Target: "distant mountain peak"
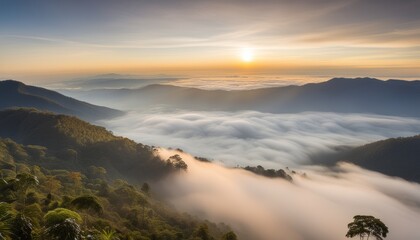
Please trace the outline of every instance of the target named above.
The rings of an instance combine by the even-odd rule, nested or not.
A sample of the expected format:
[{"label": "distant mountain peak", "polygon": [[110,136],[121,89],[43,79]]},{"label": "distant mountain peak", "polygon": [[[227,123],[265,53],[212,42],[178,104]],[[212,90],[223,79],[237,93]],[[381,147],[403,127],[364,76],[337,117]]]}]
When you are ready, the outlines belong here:
[{"label": "distant mountain peak", "polygon": [[25,84],[19,81],[14,80],[10,79],[6,79],[8,80],[4,80],[0,81],[0,84],[15,85],[25,85]]},{"label": "distant mountain peak", "polygon": [[123,75],[115,73],[105,73],[107,74],[102,74],[94,76],[94,77],[99,78],[118,78],[123,76],[127,76],[125,75]]},{"label": "distant mountain peak", "polygon": [[364,77],[349,78],[341,77],[335,77],[337,78],[333,78],[326,82],[331,82],[346,83],[350,82],[352,83],[359,82],[357,83],[364,82],[374,82],[383,81],[376,78]]},{"label": "distant mountain peak", "polygon": [[2,80],[4,81],[0,81],[0,91],[2,91],[4,93],[9,93],[20,91],[20,89],[25,87],[26,85],[23,83],[19,81],[13,80]]}]

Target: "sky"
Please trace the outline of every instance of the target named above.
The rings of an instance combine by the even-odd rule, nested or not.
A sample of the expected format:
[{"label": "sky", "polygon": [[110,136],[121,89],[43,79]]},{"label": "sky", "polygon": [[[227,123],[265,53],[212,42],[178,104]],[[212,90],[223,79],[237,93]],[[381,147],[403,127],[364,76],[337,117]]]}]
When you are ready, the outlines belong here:
[{"label": "sky", "polygon": [[415,77],[420,76],[420,0],[397,1],[393,0],[300,0],[220,1],[180,0],[176,1],[110,0],[76,0],[72,1],[46,0],[25,1],[21,0],[0,0],[0,78],[49,79],[61,76],[69,77],[110,72],[143,74],[194,73],[230,73],[249,74],[254,73],[324,75]]}]

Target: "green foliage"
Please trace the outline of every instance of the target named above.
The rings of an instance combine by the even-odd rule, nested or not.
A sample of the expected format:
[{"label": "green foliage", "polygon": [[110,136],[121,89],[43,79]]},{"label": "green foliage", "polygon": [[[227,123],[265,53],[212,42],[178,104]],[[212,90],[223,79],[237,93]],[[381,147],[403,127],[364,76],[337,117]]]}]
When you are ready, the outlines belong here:
[{"label": "green foliage", "polygon": [[238,239],[237,236],[234,232],[230,231],[228,232],[222,236],[222,240],[236,240]]},{"label": "green foliage", "polygon": [[259,165],[256,167],[247,166],[242,169],[252,172],[256,174],[272,178],[282,178],[289,181],[293,181],[292,177],[288,174],[282,169],[277,170],[271,169],[266,169],[263,167]]},{"label": "green foliage", "polygon": [[96,178],[105,179],[107,173],[106,169],[102,167],[90,166],[87,171],[87,176],[93,179]]},{"label": "green foliage", "polygon": [[141,186],[141,190],[144,194],[148,195],[150,192],[150,187],[148,183],[143,183],[142,188]]},{"label": "green foliage", "polygon": [[357,236],[359,236],[363,240],[366,236],[368,240],[370,236],[374,236],[377,240],[381,240],[386,237],[389,231],[387,226],[379,219],[376,218],[372,216],[357,215],[353,217],[354,221],[348,224],[349,229],[346,235],[346,237],[351,238]]},{"label": "green foliage", "polygon": [[78,197],[71,201],[71,205],[77,208],[78,209],[91,210],[98,214],[102,213],[103,209],[97,198],[93,196],[80,196],[82,197]]},{"label": "green foliage", "polygon": [[120,239],[144,240],[157,239],[220,239],[224,233],[230,230],[215,224],[197,219],[187,214],[180,213],[163,203],[153,198],[149,184],[145,183],[140,187],[129,183],[149,182],[171,173],[187,170],[188,166],[178,155],[169,158],[170,164],[157,157],[153,148],[135,142],[125,138],[116,137],[101,127],[96,127],[72,117],[54,115],[33,110],[13,110],[0,112],[0,136],[8,136],[30,145],[19,144],[10,139],[0,139],[0,203],[0,214],[0,240],[12,238],[11,229],[15,213],[21,214],[25,219],[20,222],[23,229],[28,230],[26,223],[30,222],[32,226],[32,238],[37,239],[89,239],[87,235],[98,237],[98,233],[102,233],[102,237],[115,240]]},{"label": "green foliage", "polygon": [[21,212],[25,217],[30,219],[31,223],[33,223],[34,227],[40,227],[40,224],[43,219],[43,212],[41,207],[38,203],[34,203],[24,207]]},{"label": "green foliage", "polygon": [[19,190],[18,191],[18,194],[22,200],[24,205],[26,205],[27,192],[29,188],[36,186],[39,184],[39,181],[37,177],[31,174],[27,173],[19,173],[21,174],[17,174],[16,178],[14,179],[14,183],[15,189]]},{"label": "green foliage", "polygon": [[177,154],[168,158],[166,161],[167,166],[172,167],[178,170],[182,170],[187,171],[188,167],[188,166],[178,154]]},{"label": "green foliage", "polygon": [[32,234],[33,226],[30,220],[22,214],[18,214],[13,221],[11,229],[13,237],[13,239],[20,240],[32,240]]},{"label": "green foliage", "polygon": [[77,223],[81,223],[83,221],[82,220],[81,216],[77,213],[68,209],[62,208],[56,208],[56,209],[49,211],[44,217],[44,221],[45,219],[46,226],[50,226],[64,222],[67,219],[74,219]]},{"label": "green foliage", "polygon": [[[198,220],[186,214],[180,214],[167,206],[152,198],[148,184],[144,184],[138,188],[123,180],[117,180],[111,185],[105,180],[95,178],[91,179],[78,172],[74,172],[63,170],[50,170],[40,167],[30,166],[31,172],[37,172],[41,176],[40,185],[32,187],[27,200],[32,198],[38,200],[25,206],[17,202],[10,204],[2,203],[3,206],[8,206],[10,217],[9,224],[3,224],[5,239],[10,239],[13,216],[13,211],[20,213],[32,224],[32,238],[37,239],[61,239],[53,234],[58,233],[57,229],[72,228],[66,225],[60,225],[67,219],[75,219],[75,221],[83,231],[86,239],[88,233],[97,238],[101,232],[103,237],[112,235],[112,239],[171,239],[175,240],[182,239],[220,239],[229,229],[211,223]],[[16,193],[21,190],[14,189],[17,179],[12,178],[4,181],[2,186],[6,189],[10,188],[8,194]],[[53,178],[61,187],[59,191],[50,192],[50,182]],[[75,192],[75,180],[79,185],[79,190]],[[99,216],[95,210],[102,209]],[[48,229],[47,233],[42,229]],[[6,191],[2,191],[0,196]]]},{"label": "green foliage", "polygon": [[27,173],[21,173],[16,176],[16,184],[19,189],[27,189],[30,187],[35,186],[39,184],[39,181],[37,177],[31,174]]},{"label": "green foliage", "polygon": [[97,233],[96,237],[97,235],[98,240],[117,240],[116,234],[117,234],[115,230],[111,229],[104,229],[98,233]]},{"label": "green foliage", "polygon": [[391,176],[395,176],[403,178],[409,181],[420,183],[420,172],[417,168],[411,166],[418,166],[420,151],[420,135],[401,138],[392,138],[368,144],[354,149],[340,156],[335,157],[333,161],[340,161],[344,160],[355,164],[367,169],[379,172]]},{"label": "green foliage", "polygon": [[9,204],[2,202],[0,202],[0,239],[2,240],[6,240],[10,239],[11,233],[11,225],[13,217],[11,210],[11,208]]},{"label": "green foliage", "polygon": [[[101,178],[108,177],[117,178],[124,177],[131,180],[142,181],[159,178],[176,170],[174,166],[168,167],[155,153],[152,147],[144,145],[122,137],[117,137],[102,127],[92,125],[77,118],[63,115],[56,115],[29,109],[17,109],[0,111],[0,137],[9,137],[29,146],[17,144],[9,139],[0,140],[0,165],[2,174],[11,177],[16,168],[16,163],[35,163],[43,167],[53,169],[62,168],[75,170],[86,173],[91,178]],[[178,164],[176,167],[185,167]],[[96,169],[90,168],[93,165]]]},{"label": "green foliage", "polygon": [[63,221],[52,225],[47,228],[45,232],[45,235],[49,237],[53,240],[77,240],[81,239],[82,235],[81,236],[82,232],[80,226],[76,221],[76,220],[72,218],[68,218]]},{"label": "green foliage", "polygon": [[199,226],[198,227],[195,231],[193,235],[195,237],[192,239],[206,240],[210,240],[215,239],[210,235],[208,226],[205,224]]}]

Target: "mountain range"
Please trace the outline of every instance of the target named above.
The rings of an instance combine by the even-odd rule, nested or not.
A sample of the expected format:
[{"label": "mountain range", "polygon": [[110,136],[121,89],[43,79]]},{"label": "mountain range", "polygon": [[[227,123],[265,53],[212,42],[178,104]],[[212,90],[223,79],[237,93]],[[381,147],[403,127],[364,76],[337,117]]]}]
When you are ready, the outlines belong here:
[{"label": "mountain range", "polygon": [[51,111],[51,112],[77,116],[83,119],[91,121],[118,116],[123,113],[120,111],[105,107],[93,105],[86,102],[83,102],[70,97],[65,96],[57,92],[38,87],[27,85],[21,82],[10,80],[6,80],[4,81],[0,81],[0,109],[3,109],[17,107],[29,107],[41,110]]},{"label": "mountain range", "polygon": [[88,90],[101,88],[105,89],[120,88],[138,88],[153,84],[158,84],[167,83],[181,79],[182,78],[172,76],[162,75],[149,76],[145,75],[140,76],[132,75],[124,75],[112,73],[108,73],[110,74],[105,74],[88,77],[69,81],[65,81],[47,84],[46,87],[73,89],[79,89]]},{"label": "mountain range", "polygon": [[67,94],[77,98],[118,108],[135,109],[148,108],[155,105],[161,105],[173,108],[208,111],[208,110],[225,111],[253,110],[262,112],[279,113],[295,113],[307,111],[312,111],[346,113],[367,113],[399,116],[420,117],[420,81],[389,80],[385,81],[372,78],[334,78],[328,81],[319,83],[311,83],[300,86],[293,85],[289,86],[247,90],[207,90],[166,85],[151,85],[136,89],[103,89],[87,91],[63,91]]}]

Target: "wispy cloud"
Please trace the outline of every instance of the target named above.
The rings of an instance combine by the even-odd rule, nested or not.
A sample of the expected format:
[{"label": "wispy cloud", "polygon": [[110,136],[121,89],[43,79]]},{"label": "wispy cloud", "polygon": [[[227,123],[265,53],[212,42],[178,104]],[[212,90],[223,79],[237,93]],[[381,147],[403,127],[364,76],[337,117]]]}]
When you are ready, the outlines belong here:
[{"label": "wispy cloud", "polygon": [[[35,68],[38,51],[43,52],[42,57],[45,61],[51,61],[50,69],[66,69],[66,66],[59,66],[57,62],[83,62],[83,66],[93,67],[101,62],[107,62],[97,68],[113,65],[123,66],[124,58],[126,68],[137,68],[146,62],[158,68],[167,69],[168,65],[177,68],[180,62],[193,66],[199,62],[229,67],[238,65],[235,50],[245,46],[258,50],[258,62],[274,70],[288,62],[302,63],[299,67],[309,69],[317,64],[321,57],[324,63],[332,68],[336,68],[335,64],[351,70],[351,62],[366,66],[375,65],[384,68],[389,68],[401,62],[408,65],[413,69],[419,64],[418,49],[420,45],[420,34],[418,28],[420,18],[416,11],[420,6],[419,1],[408,0],[402,4],[396,1],[320,0],[299,2],[286,0],[276,1],[176,1],[139,1],[125,0],[117,4],[112,1],[92,1],[82,4],[78,1],[67,2],[43,0],[36,5],[13,1],[7,3],[0,10],[0,60],[8,60],[4,67],[20,71]],[[78,51],[89,54],[88,58],[84,55],[66,54]],[[385,57],[386,63],[381,62]]]}]

